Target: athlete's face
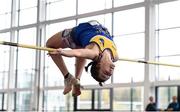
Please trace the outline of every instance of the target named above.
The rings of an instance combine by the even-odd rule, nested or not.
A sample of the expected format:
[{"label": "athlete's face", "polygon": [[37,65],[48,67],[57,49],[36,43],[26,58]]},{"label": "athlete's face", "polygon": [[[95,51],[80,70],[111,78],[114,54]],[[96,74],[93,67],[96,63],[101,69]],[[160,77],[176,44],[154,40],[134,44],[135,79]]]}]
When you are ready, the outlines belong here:
[{"label": "athlete's face", "polygon": [[115,66],[113,62],[111,61],[105,61],[101,63],[100,64],[100,69],[99,74],[99,78],[105,81],[109,79],[112,75],[114,71]]}]

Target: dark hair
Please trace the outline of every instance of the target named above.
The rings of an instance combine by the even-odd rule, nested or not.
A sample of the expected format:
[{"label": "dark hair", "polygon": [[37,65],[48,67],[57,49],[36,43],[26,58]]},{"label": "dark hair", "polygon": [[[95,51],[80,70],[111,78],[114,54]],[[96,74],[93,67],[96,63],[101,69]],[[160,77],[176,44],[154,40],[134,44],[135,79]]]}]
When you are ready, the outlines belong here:
[{"label": "dark hair", "polygon": [[99,72],[100,66],[99,65],[99,61],[93,61],[89,63],[85,68],[86,72],[88,72],[88,67],[91,66],[90,73],[91,71],[91,75],[98,83],[99,81],[99,85],[102,86],[104,85],[102,83],[105,81],[99,78]]}]

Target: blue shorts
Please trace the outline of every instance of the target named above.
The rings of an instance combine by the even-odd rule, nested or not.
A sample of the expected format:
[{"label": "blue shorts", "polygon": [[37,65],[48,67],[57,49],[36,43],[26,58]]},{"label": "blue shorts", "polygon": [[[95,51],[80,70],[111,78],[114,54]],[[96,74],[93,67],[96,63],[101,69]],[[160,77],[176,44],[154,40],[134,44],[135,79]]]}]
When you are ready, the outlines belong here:
[{"label": "blue shorts", "polygon": [[101,35],[106,37],[110,39],[111,41],[112,39],[112,38],[109,33],[107,29],[103,26],[97,22],[96,21],[94,22],[95,21],[91,21],[89,22],[81,23],[77,26],[73,28],[71,32],[71,36],[75,44],[81,47],[86,47],[89,43],[90,45],[90,42],[91,38],[92,38],[97,35]]}]

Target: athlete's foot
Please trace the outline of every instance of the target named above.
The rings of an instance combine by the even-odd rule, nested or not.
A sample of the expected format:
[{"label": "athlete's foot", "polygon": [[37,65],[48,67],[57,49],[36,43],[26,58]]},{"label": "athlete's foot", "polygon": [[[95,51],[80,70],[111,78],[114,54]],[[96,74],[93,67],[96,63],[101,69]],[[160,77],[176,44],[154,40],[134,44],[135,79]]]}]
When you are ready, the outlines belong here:
[{"label": "athlete's foot", "polygon": [[77,83],[73,85],[72,96],[75,97],[79,96],[81,93],[81,87],[80,82],[77,78],[76,81],[77,79]]},{"label": "athlete's foot", "polygon": [[64,89],[63,93],[64,95],[68,93],[72,90],[72,85],[76,85],[74,84],[78,83],[75,77],[70,74],[69,75],[64,81]]}]

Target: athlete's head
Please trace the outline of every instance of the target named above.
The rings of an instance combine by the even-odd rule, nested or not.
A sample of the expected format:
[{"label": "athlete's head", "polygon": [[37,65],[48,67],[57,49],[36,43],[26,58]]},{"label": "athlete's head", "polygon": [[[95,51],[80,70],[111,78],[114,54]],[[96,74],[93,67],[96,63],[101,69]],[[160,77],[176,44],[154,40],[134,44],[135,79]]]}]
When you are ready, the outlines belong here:
[{"label": "athlete's head", "polygon": [[88,68],[91,64],[91,70],[90,68],[91,76],[97,81],[98,81],[100,86],[102,86],[102,83],[106,81],[110,78],[113,73],[115,65],[113,63],[110,57],[112,56],[107,56],[109,55],[105,53],[107,52],[103,52],[103,54],[99,56],[99,58],[97,60],[90,62],[86,68],[86,72]]}]

